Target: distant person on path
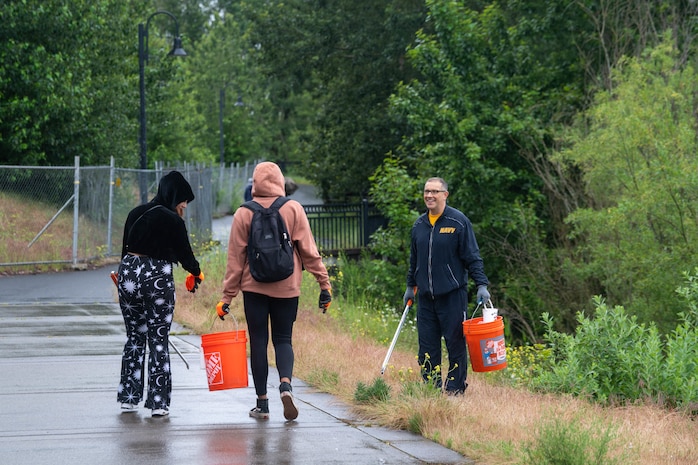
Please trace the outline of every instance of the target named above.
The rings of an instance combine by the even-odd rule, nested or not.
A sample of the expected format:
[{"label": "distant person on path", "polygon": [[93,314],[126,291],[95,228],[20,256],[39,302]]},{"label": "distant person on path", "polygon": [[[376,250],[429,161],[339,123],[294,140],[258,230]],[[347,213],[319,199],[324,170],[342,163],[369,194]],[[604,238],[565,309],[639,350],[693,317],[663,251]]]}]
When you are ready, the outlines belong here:
[{"label": "distant person on path", "polygon": [[[117,398],[123,413],[136,411],[143,397],[146,375],[148,379],[148,392],[144,407],[151,410],[154,417],[168,415],[172,387],[169,345],[169,334],[175,307],[175,287],[173,279],[173,267],[178,261],[190,274],[187,278],[187,289],[193,293],[204,278],[198,262],[193,254],[183,216],[188,203],[195,199],[190,185],[180,172],[173,171],[163,176],[160,181],[157,194],[152,200],[133,209],[128,215],[124,228],[122,258],[118,271],[118,295],[127,335],[127,341],[123,350],[120,382],[118,388]],[[148,366],[143,367],[147,342],[149,351]]]},{"label": "distant person on path", "polygon": [[252,200],[252,191],[253,179],[249,177],[244,193],[244,201],[246,202]]},{"label": "distant person on path", "polygon": [[[217,308],[220,318],[228,313],[230,301],[242,291],[244,310],[249,332],[251,369],[257,398],[256,405],[249,413],[251,417],[261,419],[269,418],[269,405],[267,391],[268,367],[267,350],[269,339],[269,323],[271,323],[271,338],[275,352],[276,365],[280,379],[279,389],[286,420],[294,420],[298,415],[298,409],[293,397],[291,383],[294,364],[294,353],[292,345],[292,331],[297,315],[301,281],[304,269],[313,274],[320,288],[319,306],[327,310],[331,301],[331,287],[327,271],[319,253],[304,208],[296,201],[290,199],[279,208],[279,213],[285,224],[294,248],[294,262],[292,274],[288,278],[274,282],[258,282],[253,278],[248,261],[247,249],[253,212],[247,208],[239,208],[234,214],[228,246],[227,268],[224,280],[223,296]],[[285,193],[284,177],[278,165],[271,162],[262,162],[256,166],[253,175],[253,200],[266,208]]]},{"label": "distant person on path", "polygon": [[298,186],[296,182],[291,178],[285,178],[284,184],[285,188],[285,194],[286,196],[290,196],[295,193],[298,189]]},{"label": "distant person on path", "polygon": [[433,383],[436,388],[442,389],[441,360],[441,337],[445,340],[450,365],[445,386],[446,394],[462,395],[467,387],[466,379],[467,373],[466,346],[462,324],[467,306],[467,285],[469,272],[477,287],[477,302],[489,302],[488,281],[470,220],[460,211],[447,205],[448,189],[447,183],[441,178],[433,177],[425,183],[423,196],[427,211],[416,220],[411,231],[411,249],[404,306],[411,298],[414,302],[416,286],[418,299],[417,316],[418,342],[418,360],[424,381]]}]

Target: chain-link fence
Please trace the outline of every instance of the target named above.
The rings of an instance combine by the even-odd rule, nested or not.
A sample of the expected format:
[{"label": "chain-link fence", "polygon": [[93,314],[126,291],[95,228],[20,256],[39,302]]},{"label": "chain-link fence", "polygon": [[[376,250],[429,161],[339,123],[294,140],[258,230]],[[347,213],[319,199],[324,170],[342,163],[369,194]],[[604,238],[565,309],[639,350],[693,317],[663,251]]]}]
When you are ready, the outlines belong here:
[{"label": "chain-link fence", "polygon": [[110,166],[81,167],[77,156],[75,165],[71,167],[0,166],[0,266],[18,269],[29,266],[53,264],[85,263],[101,257],[117,256],[121,253],[124,222],[129,211],[144,199],[151,200],[156,193],[159,179],[172,169],[180,170],[192,186],[196,199],[186,208],[185,221],[193,242],[210,241],[213,217],[231,213],[242,201],[244,187],[256,164],[250,163],[216,167],[186,164],[170,168],[157,163],[155,170],[135,170],[115,167],[113,159]]}]

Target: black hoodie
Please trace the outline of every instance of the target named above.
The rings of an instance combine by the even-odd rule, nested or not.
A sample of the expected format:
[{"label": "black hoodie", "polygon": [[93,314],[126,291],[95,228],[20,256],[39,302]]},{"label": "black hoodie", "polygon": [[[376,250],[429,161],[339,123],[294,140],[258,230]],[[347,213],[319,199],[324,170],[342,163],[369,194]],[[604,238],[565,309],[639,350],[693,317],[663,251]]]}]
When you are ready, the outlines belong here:
[{"label": "black hoodie", "polygon": [[156,196],[149,202],[141,205],[130,211],[125,224],[122,251],[122,257],[131,252],[159,259],[181,263],[184,269],[196,276],[201,272],[199,264],[193,255],[185,222],[176,212],[176,206],[183,201],[191,202],[195,198],[190,185],[178,171],[172,171],[161,178]]}]

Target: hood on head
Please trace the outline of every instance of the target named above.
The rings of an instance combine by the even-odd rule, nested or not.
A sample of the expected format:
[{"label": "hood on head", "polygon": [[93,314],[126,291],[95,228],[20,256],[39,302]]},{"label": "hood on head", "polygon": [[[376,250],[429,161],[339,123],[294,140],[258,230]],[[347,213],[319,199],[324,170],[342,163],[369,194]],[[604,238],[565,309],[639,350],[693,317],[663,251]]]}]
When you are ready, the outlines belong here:
[{"label": "hood on head", "polygon": [[278,165],[272,162],[262,162],[256,165],[253,175],[252,195],[255,197],[276,197],[285,195],[285,180],[280,168]]},{"label": "hood on head", "polygon": [[162,177],[159,183],[158,191],[153,201],[168,208],[173,211],[176,211],[176,206],[183,201],[191,202],[195,199],[191,186],[181,173],[177,171],[172,171]]}]

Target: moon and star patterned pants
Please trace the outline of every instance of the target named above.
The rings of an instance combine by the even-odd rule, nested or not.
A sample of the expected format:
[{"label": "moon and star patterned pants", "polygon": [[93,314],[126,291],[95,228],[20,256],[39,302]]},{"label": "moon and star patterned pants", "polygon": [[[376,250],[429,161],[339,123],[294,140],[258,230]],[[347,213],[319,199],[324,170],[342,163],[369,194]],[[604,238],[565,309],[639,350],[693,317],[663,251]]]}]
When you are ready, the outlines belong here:
[{"label": "moon and star patterned pants", "polygon": [[122,259],[118,273],[118,288],[119,302],[125,324],[127,339],[123,350],[120,383],[118,387],[117,402],[138,404],[143,397],[145,381],[144,364],[147,343],[149,354],[147,370],[148,392],[144,407],[150,409],[168,409],[172,386],[169,347],[169,333],[173,317],[176,297],[173,276],[173,267],[170,261],[128,254]]}]

